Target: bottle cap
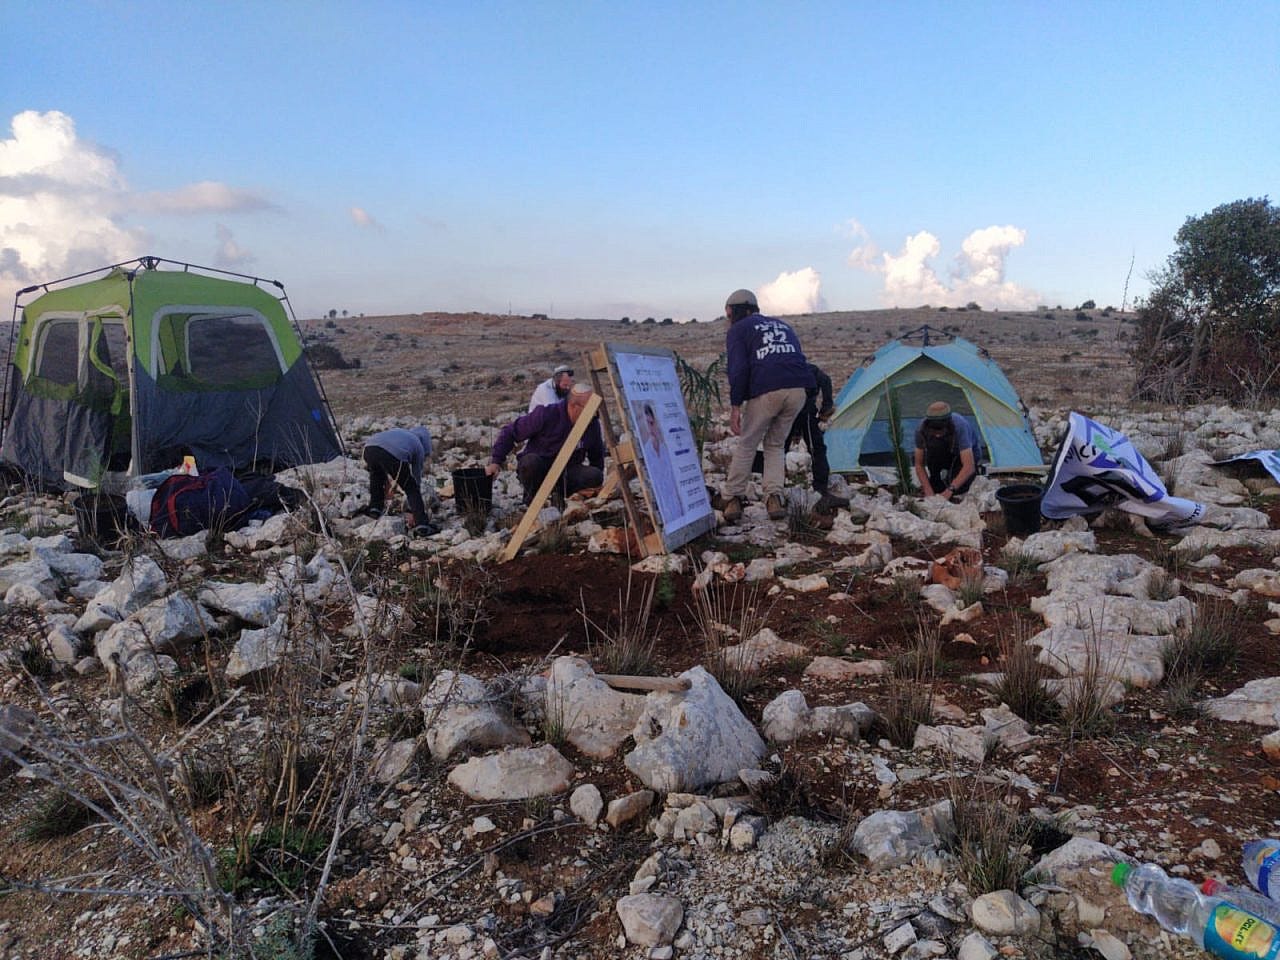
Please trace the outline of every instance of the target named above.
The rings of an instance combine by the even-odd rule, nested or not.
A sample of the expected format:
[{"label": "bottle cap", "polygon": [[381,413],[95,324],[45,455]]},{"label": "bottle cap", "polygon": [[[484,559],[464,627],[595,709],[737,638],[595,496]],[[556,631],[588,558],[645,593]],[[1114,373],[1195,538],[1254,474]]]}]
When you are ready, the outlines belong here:
[{"label": "bottle cap", "polygon": [[1200,890],[1207,895],[1212,895],[1218,891],[1222,886],[1221,882],[1214,878],[1206,877],[1200,886]]},{"label": "bottle cap", "polygon": [[1112,871],[1111,878],[1113,884],[1118,887],[1123,887],[1127,877],[1132,870],[1132,866],[1127,863],[1121,862],[1115,864]]}]

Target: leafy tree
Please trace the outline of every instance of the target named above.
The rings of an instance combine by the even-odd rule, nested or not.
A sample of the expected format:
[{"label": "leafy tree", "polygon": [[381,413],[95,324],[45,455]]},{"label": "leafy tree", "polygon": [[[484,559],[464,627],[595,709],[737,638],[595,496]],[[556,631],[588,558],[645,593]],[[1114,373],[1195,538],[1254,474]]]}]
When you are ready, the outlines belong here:
[{"label": "leafy tree", "polygon": [[1135,393],[1139,398],[1181,402],[1219,395],[1236,402],[1257,403],[1280,392],[1280,210],[1263,198],[1226,203],[1199,217],[1189,217],[1175,236],[1177,247],[1163,268],[1151,274],[1152,291],[1138,309],[1136,336],[1131,354],[1136,370]]}]

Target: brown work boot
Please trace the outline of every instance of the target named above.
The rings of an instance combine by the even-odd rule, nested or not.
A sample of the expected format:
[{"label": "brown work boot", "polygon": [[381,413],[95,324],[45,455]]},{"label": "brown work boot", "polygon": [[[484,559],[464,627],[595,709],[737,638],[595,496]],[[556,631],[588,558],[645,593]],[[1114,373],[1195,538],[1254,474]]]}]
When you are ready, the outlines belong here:
[{"label": "brown work boot", "polygon": [[772,520],[778,520],[786,518],[788,513],[786,503],[780,494],[774,493],[767,496],[766,501],[766,508],[768,516]]},{"label": "brown work boot", "polygon": [[741,517],[743,513],[743,505],[740,497],[729,497],[724,500],[723,513],[724,519],[726,523],[736,523]]}]

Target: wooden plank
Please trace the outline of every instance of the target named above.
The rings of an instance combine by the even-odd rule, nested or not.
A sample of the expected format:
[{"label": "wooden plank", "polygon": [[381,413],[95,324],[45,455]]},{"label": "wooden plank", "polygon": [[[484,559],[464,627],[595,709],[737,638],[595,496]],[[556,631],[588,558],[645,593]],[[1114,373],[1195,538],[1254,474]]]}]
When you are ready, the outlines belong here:
[{"label": "wooden plank", "polygon": [[596,674],[597,678],[606,682],[609,686],[621,689],[670,692],[687,692],[691,687],[691,681],[687,678],[659,677],[624,675]]},{"label": "wooden plank", "polygon": [[[623,499],[625,515],[634,532],[641,559],[650,555],[665,552],[661,537],[655,538],[650,532],[654,525],[647,523],[639,510],[630,487],[630,481],[636,474],[635,448],[631,442],[619,442],[605,404],[601,409],[600,417],[603,434],[617,474],[617,483]],[[588,355],[588,368],[596,395],[603,396],[606,386],[610,397],[617,408],[621,409],[622,397],[614,379],[607,348],[602,345]],[[650,517],[656,516],[653,504],[649,503],[647,485],[642,483],[641,488]]]},{"label": "wooden plank", "polygon": [[596,413],[602,406],[602,398],[595,393],[588,400],[582,412],[572,427],[552,465],[508,543],[500,556],[500,562],[507,562],[515,557],[523,543],[531,531],[539,513],[550,495]]}]

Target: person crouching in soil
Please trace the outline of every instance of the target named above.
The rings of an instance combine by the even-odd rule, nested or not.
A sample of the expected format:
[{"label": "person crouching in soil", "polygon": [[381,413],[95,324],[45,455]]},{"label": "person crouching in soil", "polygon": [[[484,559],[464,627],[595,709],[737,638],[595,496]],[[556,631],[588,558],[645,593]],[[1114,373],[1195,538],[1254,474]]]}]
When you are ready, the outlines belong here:
[{"label": "person crouching in soil", "polygon": [[394,428],[377,433],[366,439],[362,454],[362,458],[369,472],[370,505],[361,512],[378,518],[385,512],[386,500],[393,483],[403,491],[413,524],[410,532],[417,537],[438,532],[438,527],[430,522],[421,490],[424,465],[432,450],[432,438],[427,426],[418,426],[408,429]]},{"label": "person crouching in soil", "polygon": [[[593,394],[591,384],[580,382],[574,384],[567,398],[556,403],[538,407],[503,427],[499,432],[491,450],[491,461],[485,468],[488,476],[495,476],[502,470],[508,457],[517,444],[524,443],[523,451],[517,455],[517,475],[522,487],[525,506],[529,505],[544,480],[570,432]],[[600,486],[603,480],[604,444],[599,421],[594,416],[564,469],[556,488],[562,498],[577,491]]]},{"label": "person crouching in soil", "polygon": [[946,402],[936,401],[927,407],[925,416],[915,434],[914,469],[917,481],[926,497],[944,496],[957,501],[969,488],[977,474],[978,442],[974,429],[962,415],[953,413]]}]

